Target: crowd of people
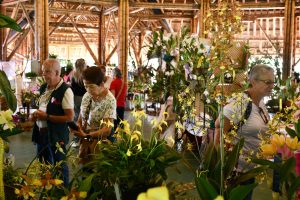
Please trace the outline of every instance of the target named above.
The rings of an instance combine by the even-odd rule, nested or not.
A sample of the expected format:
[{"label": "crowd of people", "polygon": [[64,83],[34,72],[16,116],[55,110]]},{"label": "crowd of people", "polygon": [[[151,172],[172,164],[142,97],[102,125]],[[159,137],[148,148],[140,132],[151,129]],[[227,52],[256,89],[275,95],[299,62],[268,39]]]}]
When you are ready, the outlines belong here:
[{"label": "crowd of people", "polygon": [[[69,142],[69,136],[70,130],[77,138],[74,142],[79,142],[79,146],[83,140],[96,141],[100,139],[108,139],[113,140],[114,129],[120,124],[120,121],[124,119],[125,100],[127,91],[127,86],[122,79],[122,74],[120,68],[115,68],[113,72],[113,78],[106,75],[104,66],[96,67],[88,67],[84,59],[78,59],[75,63],[75,71],[71,79],[67,84],[61,76],[61,67],[59,61],[55,59],[48,59],[44,61],[42,68],[42,75],[46,82],[40,88],[40,97],[38,103],[38,109],[31,115],[34,122],[32,141],[36,144],[37,150],[37,156],[41,162],[45,162],[54,165],[62,161],[60,170],[65,186],[69,184],[69,170],[66,161],[66,146]],[[58,146],[64,151],[62,152],[57,150]],[[68,124],[75,122],[75,127]],[[85,156],[80,159],[84,163]]]}]

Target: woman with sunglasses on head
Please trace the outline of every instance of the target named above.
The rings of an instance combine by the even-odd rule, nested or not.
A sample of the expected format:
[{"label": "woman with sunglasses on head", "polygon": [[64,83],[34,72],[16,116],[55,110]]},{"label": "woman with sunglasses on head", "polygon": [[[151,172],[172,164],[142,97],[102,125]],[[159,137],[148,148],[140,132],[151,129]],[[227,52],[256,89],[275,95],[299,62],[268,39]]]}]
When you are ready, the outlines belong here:
[{"label": "woman with sunglasses on head", "polygon": [[[104,87],[104,76],[99,67],[92,67],[84,70],[83,73],[83,82],[85,87],[87,91],[82,99],[81,108],[80,114],[78,120],[78,124],[79,130],[77,131],[73,130],[73,133],[82,139],[94,140],[98,140],[110,138],[113,131],[113,123],[116,118],[116,101],[114,96],[108,89]],[[82,158],[81,163],[85,163],[89,161],[88,159]]]},{"label": "woman with sunglasses on head", "polygon": [[[254,167],[248,163],[245,158],[249,157],[251,155],[244,155],[247,153],[252,152],[254,156],[259,149],[260,141],[259,134],[266,132],[268,128],[267,124],[269,120],[269,116],[263,99],[267,96],[270,96],[274,87],[274,83],[275,77],[273,68],[266,65],[259,64],[254,66],[251,70],[249,74],[249,78],[250,86],[245,92],[241,94],[241,98],[238,97],[230,99],[228,104],[224,108],[224,135],[226,135],[234,126],[238,126],[237,133],[235,142],[239,141],[242,138],[244,138],[244,143],[243,150],[238,162],[237,170],[240,174]],[[216,129],[215,144],[219,147],[220,135],[220,115],[215,123]],[[255,179],[251,179],[244,183],[244,185],[254,183]],[[244,199],[252,199],[252,192]],[[248,118],[244,121],[243,119]]]}]

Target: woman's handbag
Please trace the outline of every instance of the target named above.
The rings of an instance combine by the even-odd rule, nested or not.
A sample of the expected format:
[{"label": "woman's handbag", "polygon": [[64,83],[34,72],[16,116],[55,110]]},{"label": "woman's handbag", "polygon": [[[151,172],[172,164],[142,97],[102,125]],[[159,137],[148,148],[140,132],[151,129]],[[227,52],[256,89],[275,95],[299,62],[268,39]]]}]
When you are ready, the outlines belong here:
[{"label": "woman's handbag", "polygon": [[79,163],[84,164],[85,164],[92,160],[94,154],[98,152],[99,148],[97,148],[98,139],[88,138],[81,138],[80,141],[79,152],[79,156],[80,160]]},{"label": "woman's handbag", "polygon": [[[79,163],[85,164],[92,160],[92,155],[96,153],[96,148],[98,141],[98,139],[89,137],[84,137],[86,138],[81,138],[79,144],[79,159],[80,157]],[[92,100],[91,98],[85,114],[85,120],[83,125],[83,129],[86,130],[88,117],[91,108]]]}]

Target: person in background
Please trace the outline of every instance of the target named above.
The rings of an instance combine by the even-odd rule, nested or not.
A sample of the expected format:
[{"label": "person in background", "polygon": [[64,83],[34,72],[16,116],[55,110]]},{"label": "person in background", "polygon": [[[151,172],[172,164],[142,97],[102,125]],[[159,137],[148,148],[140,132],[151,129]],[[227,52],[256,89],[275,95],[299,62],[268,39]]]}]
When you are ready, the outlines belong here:
[{"label": "person in background", "polygon": [[[268,122],[270,118],[264,103],[263,97],[270,96],[274,87],[275,80],[274,69],[266,65],[259,64],[254,66],[251,70],[249,75],[250,87],[241,95],[243,95],[240,101],[238,98],[232,98],[229,102],[224,108],[224,136],[228,133],[233,126],[233,124],[239,127],[237,131],[237,137],[235,138],[235,142],[239,141],[242,138],[244,138],[243,154],[241,154],[238,161],[237,172],[242,173],[254,167],[246,161],[247,156],[251,155],[244,155],[245,153],[254,151],[254,155],[259,149],[261,141],[258,135],[265,133],[268,129]],[[216,127],[215,131],[216,135],[215,140],[216,145],[219,146],[220,136],[220,115],[216,121],[215,125]],[[240,123],[243,117],[246,112],[250,112],[248,119],[244,123]],[[249,179],[243,183],[244,185],[254,183],[255,179]],[[252,199],[252,192],[244,199]],[[252,103],[248,104],[250,100]],[[248,111],[248,106],[250,108]],[[245,110],[241,109],[244,108]]]},{"label": "person in background", "polygon": [[121,120],[124,120],[124,115],[126,100],[125,102],[127,90],[127,83],[125,83],[122,79],[122,74],[119,68],[114,68],[113,72],[113,76],[114,78],[110,86],[110,90],[113,94],[115,97],[117,101],[117,118],[114,123],[114,126],[115,130],[116,130]]},{"label": "person in background", "polygon": [[113,79],[109,76],[106,75],[106,67],[103,65],[101,65],[100,68],[102,72],[104,75],[104,87],[108,89],[110,88],[111,83]]},{"label": "person in background", "polygon": [[64,82],[67,82],[65,83],[70,84],[73,72],[73,68],[72,67],[68,67],[67,66],[66,71],[63,77]]},{"label": "person in background", "polygon": [[[37,154],[40,162],[43,162],[54,165],[61,161],[61,168],[64,184],[66,187],[69,182],[69,171],[66,159],[66,146],[69,141],[69,131],[67,122],[72,121],[74,116],[74,107],[73,92],[60,76],[61,70],[59,62],[55,59],[48,59],[44,61],[42,68],[42,74],[46,83],[40,87],[40,97],[38,103],[38,109],[34,112],[32,117],[35,122],[33,129],[32,140],[37,146]],[[57,149],[58,144],[63,151],[63,153]]]},{"label": "person in background", "polygon": [[[83,139],[87,139],[88,138],[93,140],[106,139],[106,138],[110,139],[113,127],[108,124],[113,124],[113,120],[116,119],[116,101],[112,93],[108,89],[104,87],[104,77],[102,72],[100,68],[96,67],[86,68],[82,74],[83,78],[83,82],[85,87],[87,91],[82,99],[80,115],[79,114],[78,123],[79,131],[72,130],[72,132],[79,137]],[[85,163],[89,161],[89,159],[81,156],[81,163]],[[103,124],[99,123],[103,120]]]},{"label": "person in background", "polygon": [[[84,59],[80,58],[81,59],[77,59],[75,63],[75,72],[71,80],[71,87],[74,94],[74,109],[75,115],[74,120],[75,122],[79,119],[78,118],[80,112],[80,108],[83,96],[86,92],[86,90],[83,83],[83,72],[87,67],[86,63]],[[79,146],[78,141],[79,143],[79,137],[78,139],[75,135],[73,139],[72,147],[77,147]]]}]

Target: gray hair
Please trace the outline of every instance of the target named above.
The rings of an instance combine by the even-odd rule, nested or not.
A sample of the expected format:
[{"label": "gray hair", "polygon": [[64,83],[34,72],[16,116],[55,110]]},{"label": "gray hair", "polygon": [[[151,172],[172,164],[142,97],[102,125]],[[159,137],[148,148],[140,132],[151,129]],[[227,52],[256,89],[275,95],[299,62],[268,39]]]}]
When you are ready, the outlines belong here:
[{"label": "gray hair", "polygon": [[53,71],[54,70],[55,70],[59,76],[61,73],[61,69],[60,64],[58,60],[53,58],[49,58],[45,60],[43,64],[44,66],[51,67]]},{"label": "gray hair", "polygon": [[261,74],[265,74],[266,72],[270,71],[274,72],[274,69],[271,67],[267,65],[263,64],[258,64],[254,66],[253,66],[249,73],[249,78],[250,82],[252,80],[256,80],[260,78]]}]

